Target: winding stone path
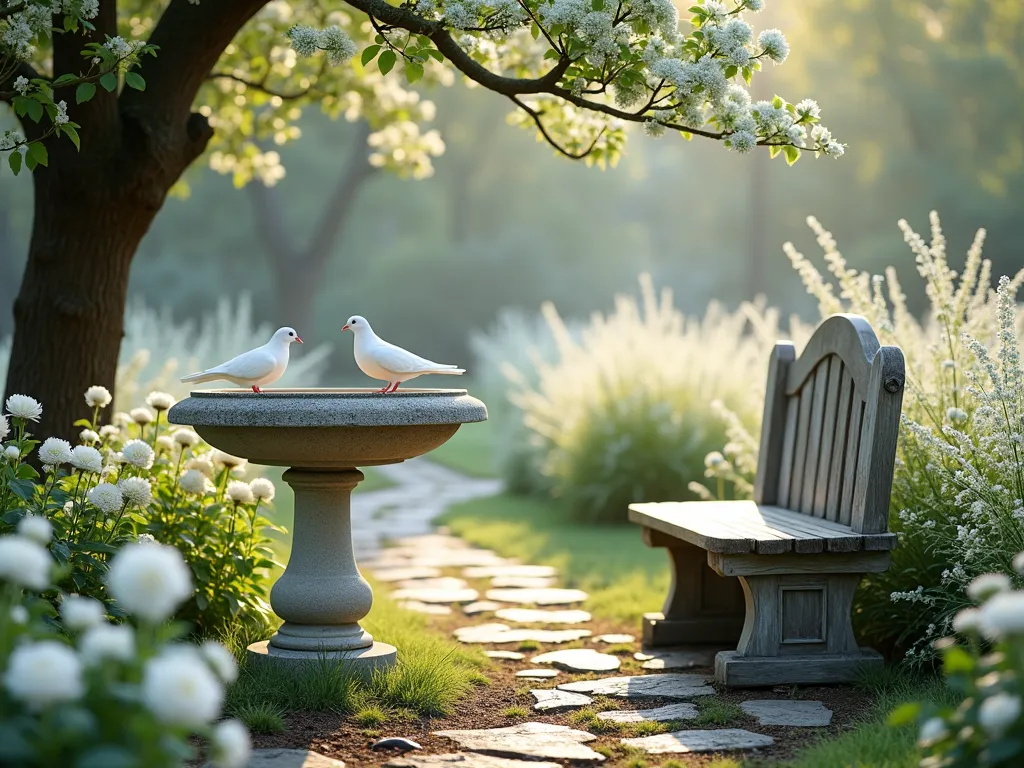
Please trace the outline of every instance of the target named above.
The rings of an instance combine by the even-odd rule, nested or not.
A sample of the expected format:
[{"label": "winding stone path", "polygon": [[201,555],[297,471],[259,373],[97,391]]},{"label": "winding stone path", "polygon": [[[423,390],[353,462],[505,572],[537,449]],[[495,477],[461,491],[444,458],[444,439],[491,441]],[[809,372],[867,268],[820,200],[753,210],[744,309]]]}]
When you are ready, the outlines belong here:
[{"label": "winding stone path", "polygon": [[529,605],[567,605],[585,601],[588,596],[583,590],[551,588],[525,589],[491,589],[486,592],[486,599],[498,602],[514,603]]},{"label": "winding stone path", "polygon": [[743,702],[739,705],[744,712],[757,718],[761,726],[821,727],[829,725],[832,718],[832,711],[828,709],[819,701],[783,700],[751,700]]},{"label": "winding stone path", "polygon": [[639,738],[623,738],[621,744],[638,748],[650,754],[709,752],[744,750],[770,746],[775,743],[771,737],[740,729],[718,729],[714,730],[692,730],[680,731]]},{"label": "winding stone path", "polygon": [[601,762],[605,760],[604,756],[585,745],[596,739],[594,735],[565,726],[535,722],[527,722],[510,727],[489,729],[437,731],[434,735],[450,738],[468,750],[499,756],[566,760],[584,762]]},{"label": "winding stone path", "polygon": [[552,689],[530,690],[536,701],[533,710],[543,712],[556,712],[582,708],[593,703],[593,699],[585,695]]},{"label": "winding stone path", "polygon": [[525,608],[501,608],[494,613],[496,618],[515,623],[526,624],[573,624],[589,622],[592,618],[589,612],[581,610],[544,610]]},{"label": "winding stone path", "polygon": [[664,722],[695,719],[699,716],[695,705],[691,703],[678,703],[655,708],[642,710],[621,710],[598,712],[597,717],[601,720],[622,723],[632,723],[652,721],[657,722]]},{"label": "winding stone path", "polygon": [[592,649],[587,648],[552,651],[532,658],[533,663],[540,664],[550,664],[558,668],[572,672],[605,672],[617,670],[621,663],[615,655],[601,653]]},{"label": "winding stone path", "polygon": [[691,698],[696,696],[711,695],[715,693],[714,688],[706,684],[709,678],[700,675],[668,673],[637,676],[625,676],[573,682],[557,686],[562,690],[629,699],[654,698]]},{"label": "winding stone path", "polygon": [[502,624],[484,624],[475,626],[466,627],[455,630],[454,635],[460,642],[471,644],[499,644],[518,643],[529,641],[544,643],[561,644],[588,637],[592,634],[590,630],[582,629],[551,630],[527,628],[512,629]]}]

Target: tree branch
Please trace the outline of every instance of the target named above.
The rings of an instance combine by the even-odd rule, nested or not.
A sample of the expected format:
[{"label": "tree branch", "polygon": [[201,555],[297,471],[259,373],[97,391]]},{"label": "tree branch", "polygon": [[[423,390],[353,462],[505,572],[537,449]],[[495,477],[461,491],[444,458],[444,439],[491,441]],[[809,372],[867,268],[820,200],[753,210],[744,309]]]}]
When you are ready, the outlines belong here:
[{"label": "tree branch", "polygon": [[[91,20],[94,30],[84,29],[82,34],[54,34],[52,42],[53,59],[52,70],[54,77],[69,73],[80,73],[87,62],[81,54],[85,42],[104,42],[107,36],[117,36],[117,0],[100,0],[97,15]],[[117,141],[118,135],[117,95],[100,87],[90,101],[79,105],[75,103],[73,85],[55,89],[54,101],[65,100],[70,106],[70,118],[82,126],[82,135],[90,134],[88,141]]]},{"label": "tree branch", "polygon": [[572,152],[561,145],[552,137],[543,124],[541,117],[542,113],[530,107],[515,96],[508,97],[520,108],[524,110],[533,120],[538,130],[549,145],[568,158],[576,160],[582,159],[591,153],[600,139],[606,131],[605,127],[601,129],[587,148],[579,153]]},{"label": "tree branch", "polygon": [[264,93],[270,96],[281,98],[283,100],[294,100],[308,95],[314,92],[315,88],[314,86],[298,91],[288,93],[279,91],[268,87],[261,81],[253,81],[243,77],[238,76],[228,72],[219,72],[215,71],[210,73],[207,78],[211,80],[218,79],[228,79]]}]

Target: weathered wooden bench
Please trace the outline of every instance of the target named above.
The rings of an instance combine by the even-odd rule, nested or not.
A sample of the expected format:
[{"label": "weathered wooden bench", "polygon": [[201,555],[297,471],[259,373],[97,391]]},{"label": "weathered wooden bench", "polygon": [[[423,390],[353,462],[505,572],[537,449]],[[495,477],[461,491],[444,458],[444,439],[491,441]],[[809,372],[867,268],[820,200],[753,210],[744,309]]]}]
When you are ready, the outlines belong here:
[{"label": "weathered wooden bench", "polygon": [[643,641],[647,649],[696,644],[736,645],[736,650],[718,652],[715,662],[715,681],[728,686],[831,683],[852,680],[863,666],[883,662],[878,652],[857,646],[850,619],[854,592],[863,574],[886,570],[897,538],[886,530],[905,375],[903,355],[897,347],[881,347],[868,321],[857,315],[834,315],[821,324],[798,359],[791,342],[777,342],[771,356],[753,501],[631,504],[628,518],[642,526],[647,545],[667,548],[673,568],[673,582],[662,613],[643,616]]}]

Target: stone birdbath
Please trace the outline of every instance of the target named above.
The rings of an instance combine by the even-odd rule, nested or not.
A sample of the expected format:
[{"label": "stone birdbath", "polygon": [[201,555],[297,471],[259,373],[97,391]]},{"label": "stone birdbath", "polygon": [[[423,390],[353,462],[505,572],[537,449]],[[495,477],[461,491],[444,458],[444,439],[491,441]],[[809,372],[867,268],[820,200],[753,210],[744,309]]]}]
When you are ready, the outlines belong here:
[{"label": "stone birdbath", "polygon": [[372,607],[372,590],[357,568],[351,541],[350,493],[364,477],[357,467],[397,463],[432,451],[452,437],[462,423],[482,422],[488,417],[485,405],[462,390],[407,389],[390,395],[366,389],[280,389],[257,393],[235,390],[198,390],[169,410],[170,423],[192,426],[209,445],[257,464],[290,467],[282,476],[295,493],[292,551],[287,567],[271,590],[270,604],[283,623],[270,640],[254,643],[247,648],[251,657],[286,662],[301,662],[324,658],[345,660],[362,671],[392,666],[398,657],[394,646],[375,641],[359,624]]}]

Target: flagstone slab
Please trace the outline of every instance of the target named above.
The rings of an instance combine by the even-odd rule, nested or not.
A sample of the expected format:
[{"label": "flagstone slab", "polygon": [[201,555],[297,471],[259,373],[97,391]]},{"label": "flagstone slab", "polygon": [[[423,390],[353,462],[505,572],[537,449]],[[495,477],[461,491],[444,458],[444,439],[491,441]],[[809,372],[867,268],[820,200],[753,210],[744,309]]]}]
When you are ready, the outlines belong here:
[{"label": "flagstone slab", "polygon": [[525,588],[530,589],[551,587],[556,583],[556,578],[550,577],[500,576],[491,579],[491,586],[495,588]]},{"label": "flagstone slab", "polygon": [[698,717],[698,712],[695,705],[691,703],[678,703],[650,709],[605,711],[597,713],[597,719],[620,723],[663,722],[694,719]]},{"label": "flagstone slab", "polygon": [[617,670],[621,664],[617,656],[601,653],[592,649],[569,649],[550,652],[533,657],[533,663],[542,664],[551,664],[558,668],[573,672],[604,672]]},{"label": "flagstone slab", "polygon": [[443,603],[447,604],[458,603],[469,603],[475,601],[478,596],[478,591],[469,588],[453,589],[432,589],[408,588],[395,591],[391,596],[397,600],[408,600],[426,603]]},{"label": "flagstone slab", "polygon": [[594,641],[606,644],[625,644],[635,642],[635,636],[628,634],[605,634],[594,637]]},{"label": "flagstone slab", "polygon": [[[267,748],[263,749],[254,749],[244,768],[345,768],[345,763],[305,749],[290,749]],[[214,763],[206,763],[203,768],[210,768]],[[539,764],[531,764],[532,767]]]},{"label": "flagstone slab", "polygon": [[383,768],[562,768],[559,764],[545,761],[521,760],[469,753],[454,753],[450,754],[413,756],[398,758],[385,763]]},{"label": "flagstone slab", "polygon": [[399,538],[392,541],[395,546],[389,549],[418,549],[422,548],[437,549],[467,549],[471,547],[465,539],[449,534],[436,532],[433,533]]},{"label": "flagstone slab", "polygon": [[441,569],[434,567],[408,567],[399,566],[391,568],[382,568],[371,571],[373,577],[378,581],[386,583],[400,582],[409,580],[428,579],[439,577],[441,576]]},{"label": "flagstone slab", "polygon": [[541,712],[556,712],[582,708],[593,703],[593,699],[585,695],[552,689],[530,690],[536,701],[533,710]]},{"label": "flagstone slab", "polygon": [[507,625],[499,624],[484,624],[456,629],[453,635],[461,642],[471,644],[495,644],[518,643],[528,641],[544,643],[558,644],[570,642],[591,636],[591,631],[583,629],[550,630],[531,628],[522,628],[510,629]]},{"label": "flagstone slab", "polygon": [[707,684],[708,678],[702,675],[671,673],[634,676],[624,676],[573,682],[557,686],[563,690],[621,698],[634,699],[657,697],[668,698],[688,698],[705,695],[714,695],[715,689]]},{"label": "flagstone slab", "polygon": [[824,727],[830,724],[833,713],[819,701],[806,701],[783,699],[781,700],[753,700],[742,702],[739,706],[745,713],[758,718],[760,726]]},{"label": "flagstone slab", "polygon": [[430,615],[448,615],[452,613],[451,609],[448,605],[426,603],[413,600],[406,600],[398,603],[401,608],[415,612]]},{"label": "flagstone slab", "polygon": [[527,669],[516,672],[516,677],[519,677],[531,679],[548,679],[553,678],[560,674],[558,670],[554,669]]},{"label": "flagstone slab", "polygon": [[565,624],[584,623],[590,621],[592,617],[590,613],[585,611],[576,609],[560,610],[547,610],[524,608],[500,608],[495,612],[496,618],[522,624]]},{"label": "flagstone slab", "polygon": [[423,551],[418,548],[414,550],[385,550],[368,566],[372,569],[387,567],[412,567],[459,568],[472,566],[501,565],[508,562],[489,550],[471,549],[440,549],[433,551]]},{"label": "flagstone slab", "polygon": [[487,612],[495,612],[501,608],[502,604],[487,600],[483,601],[477,601],[463,606],[463,612],[467,615],[474,615]]},{"label": "flagstone slab", "polygon": [[685,730],[645,737],[620,739],[622,744],[640,749],[650,754],[688,753],[729,751],[753,749],[771,746],[775,740],[768,736],[740,729],[717,729],[715,730]]},{"label": "flagstone slab", "polygon": [[594,735],[564,726],[545,723],[527,722],[508,727],[491,729],[439,731],[433,735],[450,738],[466,750],[504,757],[519,757],[588,762],[603,762],[605,757],[585,745],[596,739]]},{"label": "flagstone slab", "polygon": [[508,563],[501,565],[491,565],[468,567],[463,570],[462,575],[466,578],[522,577],[552,577],[557,575],[557,569],[551,566],[535,565],[524,565]]},{"label": "flagstone slab", "polygon": [[697,667],[713,667],[716,651],[712,649],[698,649],[694,650],[685,650],[645,653],[647,652],[638,652],[633,655],[635,659],[644,662],[642,666],[644,669],[655,670],[689,669]]},{"label": "flagstone slab", "polygon": [[555,588],[531,589],[491,589],[486,592],[487,599],[501,602],[531,605],[564,605],[582,602],[588,598],[588,594],[582,590]]},{"label": "flagstone slab", "polygon": [[396,588],[403,589],[429,589],[446,590],[465,589],[469,587],[468,582],[460,578],[452,577],[437,577],[435,578],[422,578],[403,580],[396,583]]},{"label": "flagstone slab", "polygon": [[485,656],[493,659],[506,660],[522,660],[526,657],[523,653],[511,651],[499,650],[489,650],[484,652]]}]

